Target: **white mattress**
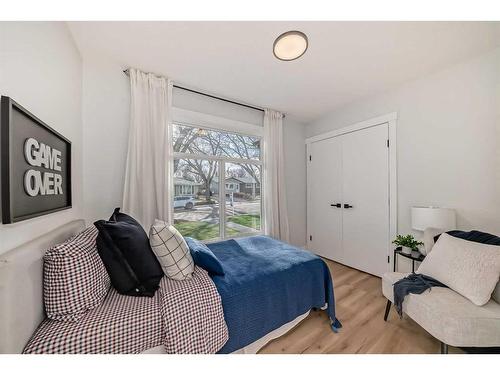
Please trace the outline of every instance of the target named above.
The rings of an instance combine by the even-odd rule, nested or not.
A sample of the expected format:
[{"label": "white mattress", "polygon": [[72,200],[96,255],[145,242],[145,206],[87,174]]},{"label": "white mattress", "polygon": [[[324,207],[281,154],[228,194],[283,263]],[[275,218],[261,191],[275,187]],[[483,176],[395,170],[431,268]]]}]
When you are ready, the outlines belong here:
[{"label": "white mattress", "polygon": [[[268,343],[273,340],[285,334],[297,325],[309,315],[309,311],[289,322],[280,327],[261,338],[243,348],[231,353],[232,354],[255,354],[263,347]],[[164,347],[163,345],[154,347],[143,352],[140,354],[166,354]]]}]

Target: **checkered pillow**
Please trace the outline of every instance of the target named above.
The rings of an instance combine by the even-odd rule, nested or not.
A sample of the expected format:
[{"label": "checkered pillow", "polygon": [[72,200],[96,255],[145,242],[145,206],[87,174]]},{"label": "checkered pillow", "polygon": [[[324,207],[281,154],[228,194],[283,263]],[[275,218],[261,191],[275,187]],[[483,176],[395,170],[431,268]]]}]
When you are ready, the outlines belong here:
[{"label": "checkered pillow", "polygon": [[103,301],[110,287],[110,279],[96,249],[96,239],[98,232],[95,226],[92,226],[61,244],[55,246],[47,251],[44,256],[44,273],[43,286],[46,315],[51,319],[59,321],[78,321],[87,311],[96,307]]},{"label": "checkered pillow", "polygon": [[160,220],[155,220],[155,222],[151,227],[149,235],[150,244],[153,251],[157,257],[166,276],[175,280],[183,280],[191,278],[194,268],[194,263],[188,247],[183,237],[176,228]]}]

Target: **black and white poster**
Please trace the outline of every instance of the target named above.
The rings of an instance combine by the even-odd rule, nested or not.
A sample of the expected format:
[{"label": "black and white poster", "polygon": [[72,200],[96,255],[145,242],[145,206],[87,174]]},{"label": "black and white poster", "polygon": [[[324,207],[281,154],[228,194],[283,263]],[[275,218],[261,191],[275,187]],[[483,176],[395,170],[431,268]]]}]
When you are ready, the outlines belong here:
[{"label": "black and white poster", "polygon": [[2,222],[6,224],[20,221],[71,207],[71,142],[44,123],[10,98],[2,95],[0,114],[1,187],[2,207]]}]

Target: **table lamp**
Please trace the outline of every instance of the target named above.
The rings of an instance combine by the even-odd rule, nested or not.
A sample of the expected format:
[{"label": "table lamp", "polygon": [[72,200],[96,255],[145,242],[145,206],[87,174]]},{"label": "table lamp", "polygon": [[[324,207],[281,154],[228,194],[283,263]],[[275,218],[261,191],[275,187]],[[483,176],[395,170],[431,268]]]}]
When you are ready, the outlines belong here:
[{"label": "table lamp", "polygon": [[434,207],[411,207],[411,221],[412,229],[424,232],[423,235],[424,249],[419,249],[422,254],[425,255],[430,251],[434,243],[434,236],[446,231],[456,229],[456,217],[454,209],[446,208]]}]

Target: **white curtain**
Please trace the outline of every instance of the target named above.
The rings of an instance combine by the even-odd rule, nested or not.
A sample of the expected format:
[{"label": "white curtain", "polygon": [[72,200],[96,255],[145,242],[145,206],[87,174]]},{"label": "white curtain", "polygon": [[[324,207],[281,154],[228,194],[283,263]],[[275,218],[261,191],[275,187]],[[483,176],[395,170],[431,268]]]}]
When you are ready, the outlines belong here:
[{"label": "white curtain", "polygon": [[139,221],[147,232],[156,218],[171,223],[171,201],[170,196],[172,184],[170,174],[172,155],[172,148],[170,123],[171,119],[172,83],[168,78],[160,77],[134,69],[130,69],[131,104],[130,111],[130,126],[122,211],[128,213]]},{"label": "white curtain", "polygon": [[289,240],[289,235],[288,216],[286,198],[286,185],[284,171],[283,127],[283,114],[273,110],[266,109],[264,116],[264,184],[265,193],[264,195],[265,223],[265,233],[270,236],[288,242]]}]

